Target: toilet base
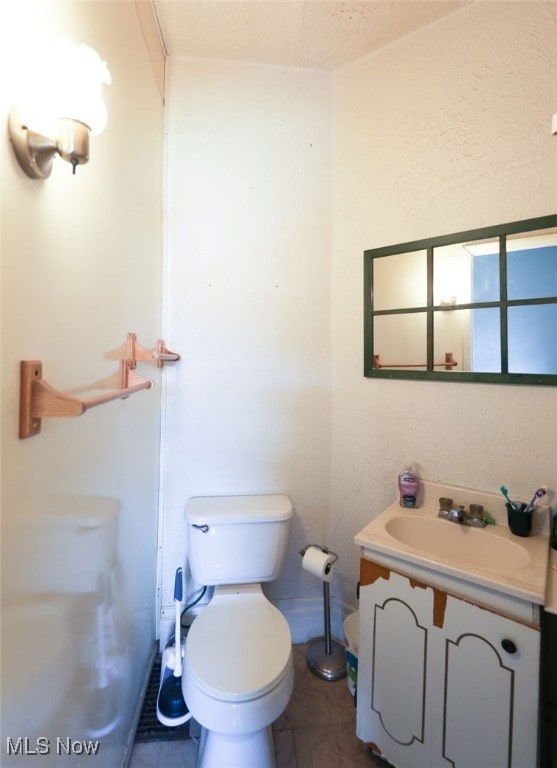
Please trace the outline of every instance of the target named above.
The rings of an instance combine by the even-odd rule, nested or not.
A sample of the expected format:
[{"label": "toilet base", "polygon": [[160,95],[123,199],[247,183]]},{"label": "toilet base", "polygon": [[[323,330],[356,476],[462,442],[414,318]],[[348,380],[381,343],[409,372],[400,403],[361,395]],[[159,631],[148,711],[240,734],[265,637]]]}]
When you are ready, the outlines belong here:
[{"label": "toilet base", "polygon": [[269,726],[253,733],[239,734],[225,734],[209,731],[202,726],[198,756],[197,768],[247,768],[276,768],[272,730]]}]

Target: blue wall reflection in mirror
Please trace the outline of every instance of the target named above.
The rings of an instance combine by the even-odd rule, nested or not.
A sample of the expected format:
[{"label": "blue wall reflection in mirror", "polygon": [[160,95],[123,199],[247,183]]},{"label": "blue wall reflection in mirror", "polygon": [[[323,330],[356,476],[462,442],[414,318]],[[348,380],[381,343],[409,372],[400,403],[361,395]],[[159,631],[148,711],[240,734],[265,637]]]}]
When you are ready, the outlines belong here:
[{"label": "blue wall reflection in mirror", "polygon": [[[557,327],[557,304],[533,304],[511,305],[507,307],[508,339],[508,369],[510,373],[532,373],[557,374],[557,343],[555,331]],[[509,302],[555,296],[557,289],[557,245],[550,245],[545,247],[511,250],[507,253],[507,298]],[[501,372],[500,313],[499,308],[480,308],[472,310],[472,358],[474,371]],[[474,255],[472,262],[472,299],[473,303],[499,300],[499,253]]]}]

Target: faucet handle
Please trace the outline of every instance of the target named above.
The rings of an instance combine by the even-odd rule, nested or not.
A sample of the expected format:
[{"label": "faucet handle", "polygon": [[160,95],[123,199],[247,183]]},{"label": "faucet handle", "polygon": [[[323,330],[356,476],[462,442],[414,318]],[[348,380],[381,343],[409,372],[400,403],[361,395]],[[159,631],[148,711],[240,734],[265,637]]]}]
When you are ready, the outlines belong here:
[{"label": "faucet handle", "polygon": [[453,506],[453,499],[446,497],[439,497],[439,506],[438,517],[448,519]]},{"label": "faucet handle", "polygon": [[453,499],[448,497],[440,497],[439,500],[439,505],[440,509],[443,509],[447,511],[451,509],[453,505]]},{"label": "faucet handle", "polygon": [[485,514],[483,505],[479,504],[470,504],[469,513],[467,517],[467,521],[468,525],[475,527],[480,527],[482,528],[486,526]]}]

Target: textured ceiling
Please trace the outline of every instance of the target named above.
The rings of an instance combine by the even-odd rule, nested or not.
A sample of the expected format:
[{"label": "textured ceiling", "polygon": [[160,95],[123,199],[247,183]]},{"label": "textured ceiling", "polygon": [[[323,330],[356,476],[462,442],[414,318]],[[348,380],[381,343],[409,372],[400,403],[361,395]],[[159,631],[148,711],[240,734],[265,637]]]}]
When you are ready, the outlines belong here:
[{"label": "textured ceiling", "polygon": [[171,55],[238,61],[243,61],[332,70],[383,46],[467,5],[472,0],[365,0],[358,2],[341,2],[331,0],[153,0],[166,50]]}]

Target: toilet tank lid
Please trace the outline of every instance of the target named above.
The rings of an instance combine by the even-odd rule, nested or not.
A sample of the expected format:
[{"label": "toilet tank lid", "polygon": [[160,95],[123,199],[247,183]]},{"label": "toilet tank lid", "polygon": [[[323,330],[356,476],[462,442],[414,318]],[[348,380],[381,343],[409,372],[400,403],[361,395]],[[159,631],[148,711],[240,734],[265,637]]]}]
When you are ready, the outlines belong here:
[{"label": "toilet tank lid", "polygon": [[288,496],[281,494],[271,494],[269,495],[247,495],[204,497],[192,497],[186,503],[184,517],[189,524],[219,524],[284,521],[290,518],[293,512],[292,503]]}]

